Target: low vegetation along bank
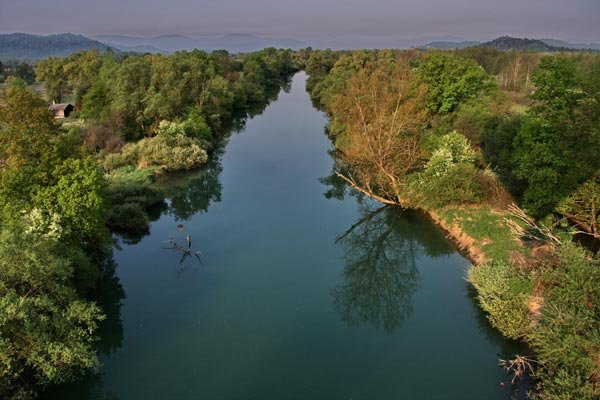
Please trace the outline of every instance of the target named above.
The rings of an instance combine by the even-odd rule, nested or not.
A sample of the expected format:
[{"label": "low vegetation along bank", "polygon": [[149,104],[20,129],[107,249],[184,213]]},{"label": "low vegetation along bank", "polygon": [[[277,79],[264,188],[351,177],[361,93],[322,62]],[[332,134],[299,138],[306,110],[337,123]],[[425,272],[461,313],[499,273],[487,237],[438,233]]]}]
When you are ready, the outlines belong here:
[{"label": "low vegetation along bank", "polygon": [[[260,111],[299,66],[295,54],[290,51],[266,49],[252,54],[233,55],[220,50],[209,54],[201,51],[179,52],[171,56],[149,55],[124,56],[94,51],[77,53],[65,58],[50,58],[39,62],[36,68],[37,80],[42,82],[44,98],[22,79],[13,76],[8,79],[0,94],[0,258],[0,397],[4,399],[30,399],[44,386],[68,381],[97,366],[99,348],[97,336],[107,313],[94,299],[105,281],[120,290],[112,259],[113,231],[129,241],[138,240],[148,228],[155,207],[164,204],[165,191],[153,182],[156,177],[173,171],[188,170],[205,165],[229,132],[242,124],[246,116]],[[73,103],[76,112],[64,120],[57,120],[48,108],[51,101]],[[174,204],[176,216],[187,212],[186,204]],[[207,184],[214,183],[209,173]]]},{"label": "low vegetation along bank", "polygon": [[600,263],[596,256],[574,243],[573,237],[582,235],[599,239],[600,189],[598,185],[600,150],[600,56],[586,53],[545,55],[531,52],[504,52],[490,49],[474,48],[450,52],[391,51],[313,52],[307,62],[308,87],[314,101],[330,115],[329,132],[336,148],[334,175],[357,190],[390,205],[426,210],[467,253],[475,265],[469,269],[468,280],[477,289],[477,296],[491,323],[507,337],[525,341],[534,353],[516,356],[503,364],[517,377],[533,373],[537,385],[530,395],[542,399],[595,399],[600,395],[600,285]]}]

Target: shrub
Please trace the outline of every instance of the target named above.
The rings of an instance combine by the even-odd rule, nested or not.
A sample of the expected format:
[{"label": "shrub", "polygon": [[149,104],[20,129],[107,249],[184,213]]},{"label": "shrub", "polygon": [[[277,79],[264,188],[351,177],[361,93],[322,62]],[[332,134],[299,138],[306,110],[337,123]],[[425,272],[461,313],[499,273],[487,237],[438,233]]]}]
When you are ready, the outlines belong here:
[{"label": "shrub", "polygon": [[161,166],[168,171],[185,170],[197,167],[207,162],[208,158],[206,151],[201,146],[199,142],[194,139],[181,135],[176,135],[172,137],[159,136],[138,142],[139,152],[138,164],[145,166]]},{"label": "shrub", "polygon": [[580,247],[566,242],[557,252],[559,260],[558,265],[547,265],[540,269],[539,277],[543,292],[544,302],[539,323],[529,338],[537,351],[540,367],[538,374],[543,384],[541,388],[544,399],[575,399],[588,400],[600,398],[600,387],[593,382],[594,376],[598,379],[599,370],[598,359],[600,352],[600,334],[598,323],[600,312],[600,263]]},{"label": "shrub", "polygon": [[151,169],[139,169],[129,166],[114,171],[109,177],[109,184],[107,192],[108,201],[110,205],[106,217],[108,226],[117,231],[140,232],[147,230],[150,220],[147,214],[148,210],[155,205],[163,202],[164,193],[151,183],[151,177],[154,171]]},{"label": "shrub", "polygon": [[500,330],[504,336],[514,339],[524,338],[530,329],[529,313],[527,302],[533,290],[533,281],[522,274],[513,266],[506,262],[498,262],[471,267],[468,272],[468,280],[477,290],[477,298],[483,310],[488,313],[488,318],[494,327]]},{"label": "shrub", "polygon": [[476,202],[481,199],[481,190],[477,179],[479,172],[474,165],[476,154],[471,148],[466,137],[455,131],[439,138],[435,149],[425,167],[424,171],[417,182],[417,191],[423,196],[422,203],[428,208],[438,208],[450,204],[459,204]]},{"label": "shrub", "polygon": [[474,165],[466,164],[456,164],[444,174],[440,176],[422,176],[418,183],[418,190],[423,198],[420,202],[427,208],[440,208],[452,204],[458,205],[479,202],[482,198],[482,192],[478,177],[481,173]]},{"label": "shrub", "polygon": [[199,109],[193,108],[188,114],[187,118],[184,122],[183,126],[184,128],[184,132],[186,136],[210,143],[213,141],[213,138],[211,129],[202,115]]},{"label": "shrub", "polygon": [[201,142],[195,139],[178,134],[172,136],[166,135],[161,135],[151,138],[145,138],[136,143],[127,145],[123,147],[122,153],[108,155],[104,162],[104,166],[109,172],[122,166],[131,165],[141,167],[149,167],[154,166],[163,168],[167,171],[186,170],[194,168],[206,163],[208,159],[208,155]]}]

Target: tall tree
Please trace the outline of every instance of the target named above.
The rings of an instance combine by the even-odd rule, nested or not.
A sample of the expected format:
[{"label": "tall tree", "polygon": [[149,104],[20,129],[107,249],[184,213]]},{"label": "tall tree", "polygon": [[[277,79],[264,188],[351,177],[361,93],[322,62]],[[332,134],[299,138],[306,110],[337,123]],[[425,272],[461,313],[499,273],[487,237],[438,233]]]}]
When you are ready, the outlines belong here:
[{"label": "tall tree", "polygon": [[337,172],[354,187],[388,204],[405,204],[407,199],[402,195],[407,175],[423,165],[424,150],[421,145],[421,129],[426,116],[421,104],[425,93],[425,87],[418,80],[405,57],[400,57],[396,60],[385,58],[355,72],[347,83],[346,87],[332,106],[334,115],[343,115],[344,130],[339,141],[341,145],[341,169]]},{"label": "tall tree", "polygon": [[515,138],[515,156],[518,176],[528,183],[524,195],[524,203],[528,211],[537,216],[542,216],[553,211],[556,205],[579,185],[596,174],[600,157],[600,107],[597,81],[592,72],[597,71],[598,67],[586,73],[579,69],[574,59],[564,56],[544,58],[533,79],[536,89],[532,97],[537,103],[530,108],[523,126]]},{"label": "tall tree", "polygon": [[42,82],[47,94],[48,99],[59,103],[62,102],[64,95],[67,95],[69,80],[64,68],[65,64],[65,59],[55,57],[51,57],[38,62],[36,69],[36,79]]}]

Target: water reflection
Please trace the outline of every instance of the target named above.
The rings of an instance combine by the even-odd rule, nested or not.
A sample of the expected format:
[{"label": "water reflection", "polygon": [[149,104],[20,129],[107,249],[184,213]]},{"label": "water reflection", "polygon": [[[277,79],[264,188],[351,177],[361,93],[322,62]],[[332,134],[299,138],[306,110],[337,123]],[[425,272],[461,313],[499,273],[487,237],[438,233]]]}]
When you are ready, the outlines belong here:
[{"label": "water reflection", "polygon": [[[102,255],[95,260],[102,271],[102,275],[94,293],[91,294],[91,300],[95,301],[101,308],[107,318],[99,323],[97,334],[99,339],[95,344],[96,350],[99,356],[104,357],[113,354],[123,345],[124,333],[121,311],[126,294],[116,273],[116,264],[111,251]],[[100,400],[117,400],[117,396],[105,390],[102,373],[94,371],[87,371],[77,382],[51,386],[39,397],[43,399],[59,399],[64,398]]]},{"label": "water reflection", "polygon": [[163,189],[165,196],[168,200],[165,208],[162,213],[173,216],[176,221],[186,221],[196,214],[207,212],[212,203],[221,201],[221,196],[222,186],[219,178],[222,171],[222,166],[220,160],[221,154],[215,154],[213,160],[205,167],[197,171],[169,175],[169,177],[159,183],[161,189]]},{"label": "water reflection", "polygon": [[344,257],[345,265],[343,273],[344,281],[332,290],[333,303],[342,320],[351,326],[369,323],[378,329],[382,328],[389,333],[393,332],[413,313],[412,298],[419,285],[420,277],[416,262],[422,254],[432,257],[453,253],[453,249],[445,243],[430,222],[417,213],[402,211],[395,207],[381,206],[377,208],[363,204],[359,219],[344,233],[339,236],[336,242],[344,248]]},{"label": "water reflection", "polygon": [[[277,100],[281,90],[288,94],[291,89],[292,76],[282,79],[267,89],[265,93],[265,101],[250,103],[244,108],[235,110],[231,117],[224,120],[219,142],[211,152],[208,164],[202,168],[192,171],[173,172],[163,177],[150,189],[152,193],[139,193],[143,196],[150,196],[155,199],[155,204],[145,210],[149,222],[155,222],[164,214],[170,215],[179,221],[186,221],[196,214],[206,212],[212,203],[221,201],[221,190],[220,175],[222,171],[221,157],[231,135],[243,131],[248,120],[262,113],[268,105]],[[150,234],[150,230],[147,226],[141,229],[118,230],[113,228],[113,233],[123,244],[132,245],[139,243],[144,237]]]}]

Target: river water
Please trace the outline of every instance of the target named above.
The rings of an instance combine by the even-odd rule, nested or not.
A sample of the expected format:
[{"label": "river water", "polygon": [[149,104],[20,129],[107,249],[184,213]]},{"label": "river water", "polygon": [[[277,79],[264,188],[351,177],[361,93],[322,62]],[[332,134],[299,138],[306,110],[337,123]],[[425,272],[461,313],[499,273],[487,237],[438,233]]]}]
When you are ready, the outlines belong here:
[{"label": "river water", "polygon": [[[331,145],[325,134],[326,117],[314,108],[305,89],[306,74],[300,72],[292,80],[291,90],[279,94],[278,98],[230,139],[222,154],[205,170],[169,183],[175,189],[146,237],[123,244],[115,253],[117,275],[108,302],[109,321],[102,327],[101,372],[48,392],[45,397],[65,399],[418,399],[507,399],[510,395],[499,384],[506,377],[497,364],[512,348],[491,328],[478,308],[464,279],[468,263],[429,220],[420,215],[382,206],[347,191],[331,178]],[[191,255],[181,260],[183,252],[166,248],[171,237],[182,247],[188,247],[187,235],[192,236]],[[201,261],[192,254],[199,250],[202,254]]]}]

